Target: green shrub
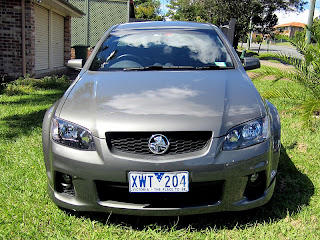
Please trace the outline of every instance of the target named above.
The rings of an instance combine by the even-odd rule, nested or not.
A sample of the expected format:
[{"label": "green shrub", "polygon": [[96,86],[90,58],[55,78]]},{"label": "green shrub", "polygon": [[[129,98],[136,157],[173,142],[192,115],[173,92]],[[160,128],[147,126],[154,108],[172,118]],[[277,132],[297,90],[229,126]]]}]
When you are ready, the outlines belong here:
[{"label": "green shrub", "polygon": [[3,91],[6,95],[10,96],[17,95],[21,95],[28,94],[34,91],[35,89],[31,86],[30,85],[18,84],[20,83],[15,81],[10,83],[5,84],[5,87]]},{"label": "green shrub", "polygon": [[28,76],[24,78],[20,78],[14,81],[7,83],[2,84],[4,89],[2,90],[5,94],[10,96],[15,95],[20,95],[29,94],[37,90],[46,89],[65,89],[70,85],[70,81],[68,77],[64,75],[62,77],[54,76],[47,76],[40,79],[38,79],[32,78]]},{"label": "green shrub", "polygon": [[62,88],[66,88],[70,85],[70,81],[68,77],[64,75],[63,76],[59,78],[58,76],[47,76],[41,79],[36,82],[36,86],[39,88],[45,89]]}]

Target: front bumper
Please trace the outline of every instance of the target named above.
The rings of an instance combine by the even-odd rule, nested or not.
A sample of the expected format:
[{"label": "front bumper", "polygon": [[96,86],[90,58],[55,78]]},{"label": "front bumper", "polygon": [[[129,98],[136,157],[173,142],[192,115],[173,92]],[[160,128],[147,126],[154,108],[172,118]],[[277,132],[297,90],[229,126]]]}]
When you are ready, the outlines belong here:
[{"label": "front bumper", "polygon": [[[258,207],[268,202],[273,195],[275,184],[275,175],[278,163],[279,153],[273,151],[273,143],[271,139],[267,141],[244,149],[233,151],[220,151],[222,139],[217,138],[213,139],[209,148],[199,156],[186,155],[164,158],[158,158],[157,160],[126,157],[110,153],[104,139],[95,139],[97,151],[82,151],[65,147],[50,140],[49,134],[44,132],[44,152],[48,181],[48,192],[54,203],[61,207],[77,211],[113,212],[118,214],[162,216],[199,214],[222,211],[239,211]],[[107,196],[107,198],[102,199],[101,194],[102,188],[98,189],[98,182],[114,183],[124,186],[128,185],[127,175],[129,171],[163,172],[168,171],[189,171],[190,183],[221,183],[221,188],[212,201],[195,201],[190,204],[185,204],[170,206],[170,202],[163,206],[152,205],[145,202],[140,202],[120,200],[115,196],[108,196],[108,191],[102,195]],[[56,173],[64,173],[71,176],[75,194],[68,194],[57,191],[57,184]],[[248,187],[250,175],[257,172],[262,175],[264,180],[257,195],[248,194]],[[217,189],[207,187],[198,197],[209,195]],[[181,193],[177,196],[183,203],[186,195]],[[113,191],[109,195],[115,195]]]}]

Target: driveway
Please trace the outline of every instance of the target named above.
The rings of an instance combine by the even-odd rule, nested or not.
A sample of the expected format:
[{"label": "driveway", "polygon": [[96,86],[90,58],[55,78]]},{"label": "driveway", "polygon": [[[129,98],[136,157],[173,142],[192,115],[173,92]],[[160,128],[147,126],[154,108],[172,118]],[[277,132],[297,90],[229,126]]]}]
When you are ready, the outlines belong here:
[{"label": "driveway", "polygon": [[[279,54],[282,53],[291,56],[299,58],[302,58],[302,56],[295,48],[286,46],[279,46],[271,44],[267,45],[266,44],[262,44],[260,50],[260,54],[262,54],[268,52]],[[253,43],[252,42],[250,49],[252,51],[258,52],[259,46],[259,44]],[[243,43],[242,45],[240,42],[239,46],[241,46],[244,48],[248,47],[247,46],[247,43]]]}]

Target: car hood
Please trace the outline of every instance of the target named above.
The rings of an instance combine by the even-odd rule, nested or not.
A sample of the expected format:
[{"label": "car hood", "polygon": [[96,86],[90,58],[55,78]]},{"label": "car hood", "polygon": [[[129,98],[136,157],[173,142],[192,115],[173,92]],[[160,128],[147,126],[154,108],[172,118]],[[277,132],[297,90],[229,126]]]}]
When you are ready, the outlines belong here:
[{"label": "car hood", "polygon": [[104,138],[106,132],[114,132],[137,131],[141,132],[188,131],[213,131],[215,138],[224,135],[233,126],[264,115],[263,103],[259,94],[245,72],[239,69],[224,70],[174,71],[138,71],[116,72],[86,72],[74,86],[65,96],[60,103],[60,110],[55,114],[63,119],[76,123],[90,130],[94,136]]}]

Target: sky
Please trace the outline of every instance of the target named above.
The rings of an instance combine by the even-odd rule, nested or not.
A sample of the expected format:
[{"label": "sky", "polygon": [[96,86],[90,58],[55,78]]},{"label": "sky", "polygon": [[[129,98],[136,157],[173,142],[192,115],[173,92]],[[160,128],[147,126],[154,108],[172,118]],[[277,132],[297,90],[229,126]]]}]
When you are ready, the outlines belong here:
[{"label": "sky", "polygon": [[[309,2],[304,6],[305,10],[304,11],[299,13],[295,12],[288,12],[290,13],[282,12],[276,12],[277,15],[279,20],[278,19],[278,24],[288,23],[293,22],[299,22],[307,24],[309,13],[310,4],[310,0],[306,1]],[[320,14],[320,1],[318,0],[316,3],[314,15],[314,18],[319,16]]]}]

